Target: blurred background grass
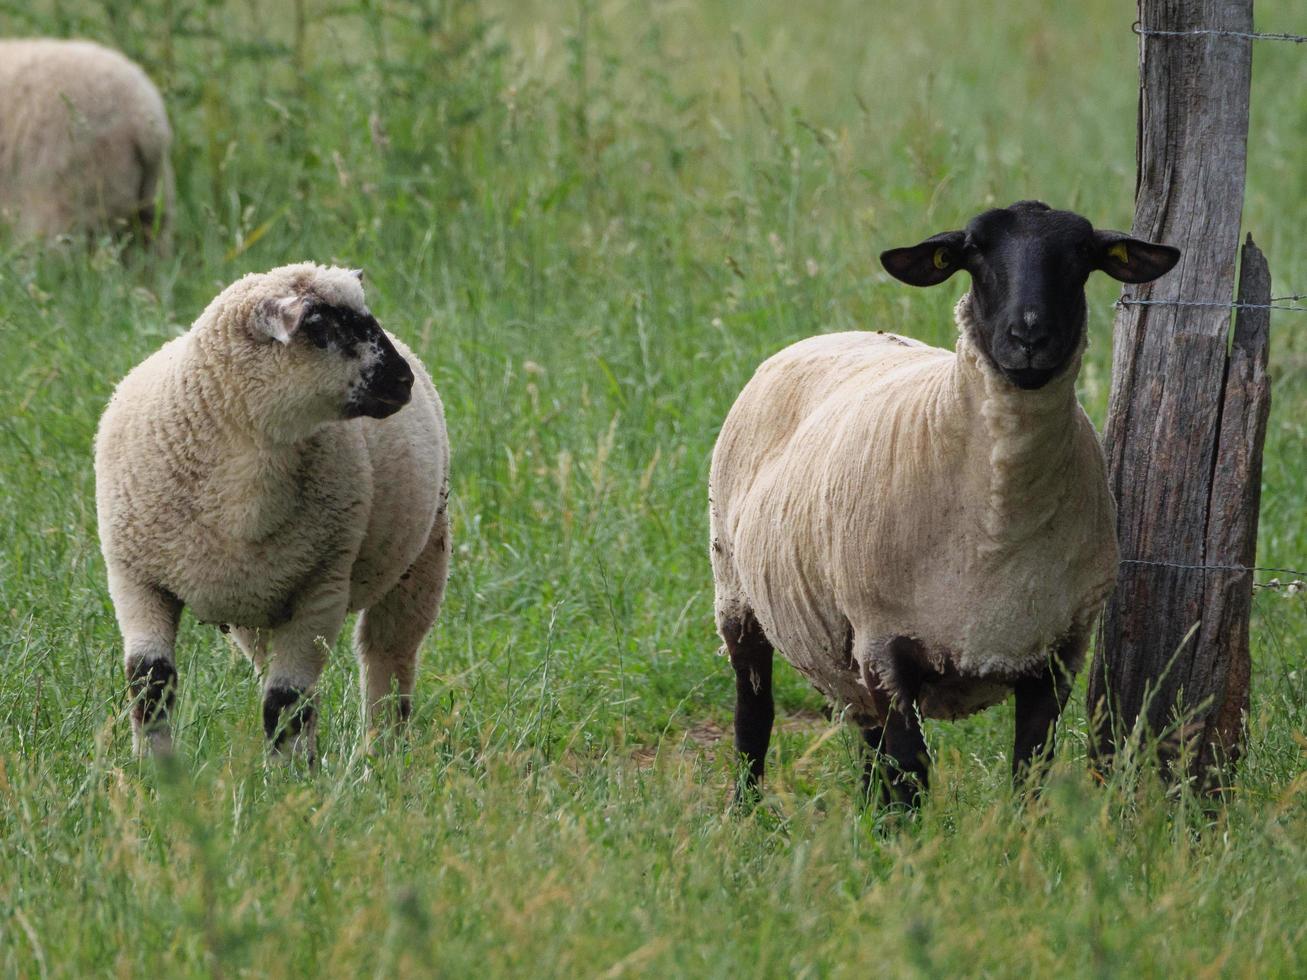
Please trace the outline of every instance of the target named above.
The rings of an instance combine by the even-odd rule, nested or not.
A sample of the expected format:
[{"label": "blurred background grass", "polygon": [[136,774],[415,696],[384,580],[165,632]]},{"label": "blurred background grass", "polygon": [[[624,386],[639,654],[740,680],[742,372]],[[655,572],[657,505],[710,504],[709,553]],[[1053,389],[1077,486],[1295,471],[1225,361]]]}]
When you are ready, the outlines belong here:
[{"label": "blurred background grass", "polygon": [[[711,442],[734,396],[761,359],[792,340],[825,330],[881,327],[951,346],[951,307],[963,284],[909,291],[880,273],[876,253],[959,225],[980,209],[1034,196],[1124,230],[1132,215],[1137,50],[1125,4],[990,4],[583,2],[0,0],[0,35],[88,36],[126,51],[160,84],[174,122],[178,199],[171,252],[151,255],[105,240],[88,250],[0,245],[0,665],[0,962],[7,973],[634,974],[1053,973],[1300,973],[1307,949],[1304,779],[1307,604],[1264,591],[1254,600],[1254,695],[1249,750],[1230,809],[1208,816],[1127,774],[1102,793],[1085,775],[1082,697],[1074,699],[1051,791],[1041,805],[1019,809],[1005,788],[1011,707],[929,729],[939,785],[917,824],[857,810],[855,739],[808,720],[821,702],[787,668],[778,671],[782,715],[766,813],[745,822],[723,817],[731,754],[710,736],[729,724],[732,684],[712,627],[705,488]],[[111,385],[241,274],[307,258],[365,268],[372,309],[426,360],[446,403],[453,446],[454,575],[440,624],[425,648],[411,748],[402,758],[358,758],[355,671],[343,642],[324,677],[323,772],[304,781],[261,771],[256,683],[214,630],[184,624],[179,766],[160,770],[130,761],[119,645],[96,542],[89,444]],[[1307,54],[1269,41],[1256,48],[1245,224],[1269,256],[1278,294],[1306,289]],[[1307,463],[1307,319],[1287,312],[1272,320],[1274,402],[1268,439],[1259,562],[1290,566],[1307,558],[1303,492]],[[1090,285],[1091,346],[1080,394],[1097,423],[1106,411],[1114,283]],[[1307,30],[1293,0],[1262,0],[1261,30]]]}]

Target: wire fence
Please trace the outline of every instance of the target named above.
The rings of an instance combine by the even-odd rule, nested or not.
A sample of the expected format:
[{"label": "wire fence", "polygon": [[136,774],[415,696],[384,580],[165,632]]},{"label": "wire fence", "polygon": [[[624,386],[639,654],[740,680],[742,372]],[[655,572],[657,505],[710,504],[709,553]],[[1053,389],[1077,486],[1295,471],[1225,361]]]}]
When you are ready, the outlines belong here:
[{"label": "wire fence", "polygon": [[[1132,306],[1161,306],[1242,309],[1262,309],[1287,312],[1307,312],[1307,306],[1281,305],[1307,300],[1307,294],[1292,294],[1285,296],[1272,298],[1269,304],[1232,303],[1186,300],[1160,300],[1123,297],[1115,303],[1118,308]],[[1285,41],[1293,43],[1307,43],[1307,35],[1266,32],[1248,32],[1211,28],[1204,28],[1181,31],[1159,30],[1142,26],[1139,20],[1132,24],[1132,30],[1137,36],[1168,38],[1206,36],[1241,39]]]},{"label": "wire fence", "polygon": [[[1279,591],[1291,596],[1307,592],[1307,571],[1279,567],[1169,562],[1138,558],[1121,560],[1123,565],[1172,569],[1181,571],[1230,572],[1242,574],[1263,573],[1294,576],[1293,581],[1283,582],[1278,578],[1252,583],[1255,589]],[[1123,296],[1113,305],[1118,309],[1133,306],[1149,306],[1226,309],[1234,310],[1255,309],[1283,312],[1307,312],[1307,306],[1293,305],[1307,299],[1307,293],[1296,293],[1272,298],[1265,304],[1175,299],[1147,299]],[[1307,43],[1307,35],[1272,32],[1249,32],[1210,28],[1177,31],[1148,28],[1135,20],[1131,30],[1138,36],[1148,38],[1214,37],[1254,41],[1283,41],[1298,44]]]},{"label": "wire fence", "polygon": [[1126,565],[1173,569],[1185,571],[1228,572],[1243,574],[1264,573],[1294,576],[1291,581],[1283,582],[1277,577],[1263,582],[1253,582],[1254,588],[1275,591],[1283,590],[1286,595],[1296,595],[1307,592],[1307,571],[1297,569],[1266,566],[1250,566],[1235,564],[1217,564],[1172,562],[1144,559],[1121,559],[1119,564]]},{"label": "wire fence", "polygon": [[1307,43],[1307,35],[1300,35],[1284,33],[1249,32],[1215,29],[1198,29],[1179,31],[1158,30],[1144,27],[1136,20],[1132,26],[1133,33],[1142,37],[1184,37],[1207,36],[1252,40],[1265,40],[1284,41],[1292,43]]},{"label": "wire fence", "polygon": [[1307,294],[1292,294],[1279,297],[1272,297],[1269,303],[1263,304],[1237,302],[1152,299],[1144,299],[1122,296],[1114,305],[1118,308],[1133,306],[1157,306],[1238,309],[1261,309],[1288,312],[1307,312],[1307,306],[1281,305],[1307,299]]}]

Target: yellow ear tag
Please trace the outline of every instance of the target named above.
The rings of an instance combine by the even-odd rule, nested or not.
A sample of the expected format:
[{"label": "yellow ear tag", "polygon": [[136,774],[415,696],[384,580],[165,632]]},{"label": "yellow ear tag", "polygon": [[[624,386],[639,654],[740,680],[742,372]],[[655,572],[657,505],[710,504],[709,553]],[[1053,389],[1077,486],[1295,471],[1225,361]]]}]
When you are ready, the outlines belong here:
[{"label": "yellow ear tag", "polygon": [[940,247],[935,252],[933,258],[933,263],[936,268],[941,270],[947,268],[950,263],[948,249],[944,247]]},{"label": "yellow ear tag", "polygon": [[1129,265],[1129,255],[1126,243],[1120,242],[1107,249],[1107,254],[1111,257],[1115,259],[1123,265]]}]

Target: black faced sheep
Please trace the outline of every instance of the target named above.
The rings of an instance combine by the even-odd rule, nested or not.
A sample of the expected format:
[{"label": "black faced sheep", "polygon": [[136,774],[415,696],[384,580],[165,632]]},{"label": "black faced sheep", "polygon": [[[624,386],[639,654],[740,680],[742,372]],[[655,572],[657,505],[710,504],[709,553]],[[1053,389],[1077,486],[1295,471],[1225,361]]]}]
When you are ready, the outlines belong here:
[{"label": "black faced sheep", "polygon": [[717,624],[736,675],[735,743],[748,765],[747,791],[761,778],[773,715],[771,674],[773,646],[855,722],[886,762],[885,797],[912,802],[927,782],[927,755],[919,717],[956,718],[1016,694],[1015,775],[1046,751],[1094,620],[1115,582],[1118,559],[1113,508],[1098,436],[1076,400],[1075,383],[1086,342],[1085,280],[1095,268],[1125,282],[1149,282],[1178,261],[1178,250],[1095,228],[1080,216],[1031,201],[979,214],[967,227],[881,254],[882,265],[896,278],[918,287],[939,284],[961,269],[971,274],[971,288],[955,307],[960,336],[953,353],[888,333],[840,333],[806,339],[767,359],[743,390],[725,421],[712,458],[710,485],[711,550]]}]

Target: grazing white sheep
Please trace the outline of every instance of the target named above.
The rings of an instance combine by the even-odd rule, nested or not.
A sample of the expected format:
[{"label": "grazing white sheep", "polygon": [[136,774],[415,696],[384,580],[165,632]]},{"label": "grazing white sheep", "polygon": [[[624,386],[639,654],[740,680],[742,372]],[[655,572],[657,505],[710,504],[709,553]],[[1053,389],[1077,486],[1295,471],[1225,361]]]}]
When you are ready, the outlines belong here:
[{"label": "grazing white sheep", "polygon": [[772,722],[771,668],[773,646],[861,727],[868,744],[887,758],[885,797],[912,800],[927,781],[927,758],[918,715],[952,719],[1016,694],[1015,775],[1043,752],[1087,645],[1090,626],[1115,583],[1117,563],[1114,510],[1098,436],[1076,400],[1075,383],[1086,341],[1085,281],[1093,268],[1126,282],[1146,282],[1169,271],[1179,251],[1094,228],[1083,217],[1030,201],[980,214],[966,228],[881,254],[888,272],[915,286],[935,285],[961,268],[973,281],[955,309],[960,334],[954,353],[887,333],[839,333],[800,341],[766,361],[743,390],[724,424],[713,455],[710,482],[711,551],[718,626],[737,676],[736,742],[749,767],[743,791],[760,780]]},{"label": "grazing white sheep", "polygon": [[23,237],[49,237],[80,230],[135,225],[147,233],[154,226],[156,198],[163,198],[165,212],[171,204],[172,180],[168,160],[171,132],[161,95],[142,70],[121,54],[92,42],[32,39],[0,41],[0,223],[10,224]]},{"label": "grazing white sheep", "polygon": [[96,440],[97,510],[109,586],[125,645],[125,663],[134,698],[133,729],[137,750],[170,748],[169,715],[175,686],[174,639],[183,605],[203,621],[226,625],[263,676],[263,723],[274,753],[300,752],[313,759],[315,718],[312,695],[327,653],[348,611],[361,610],[355,637],[369,729],[383,723],[382,710],[398,726],[409,716],[419,646],[435,619],[446,582],[450,546],[447,510],[448,445],[441,402],[423,366],[403,344],[383,331],[365,304],[360,273],[306,263],[248,275],[218,294],[190,329],[138,365],[118,386],[101,420]]}]

